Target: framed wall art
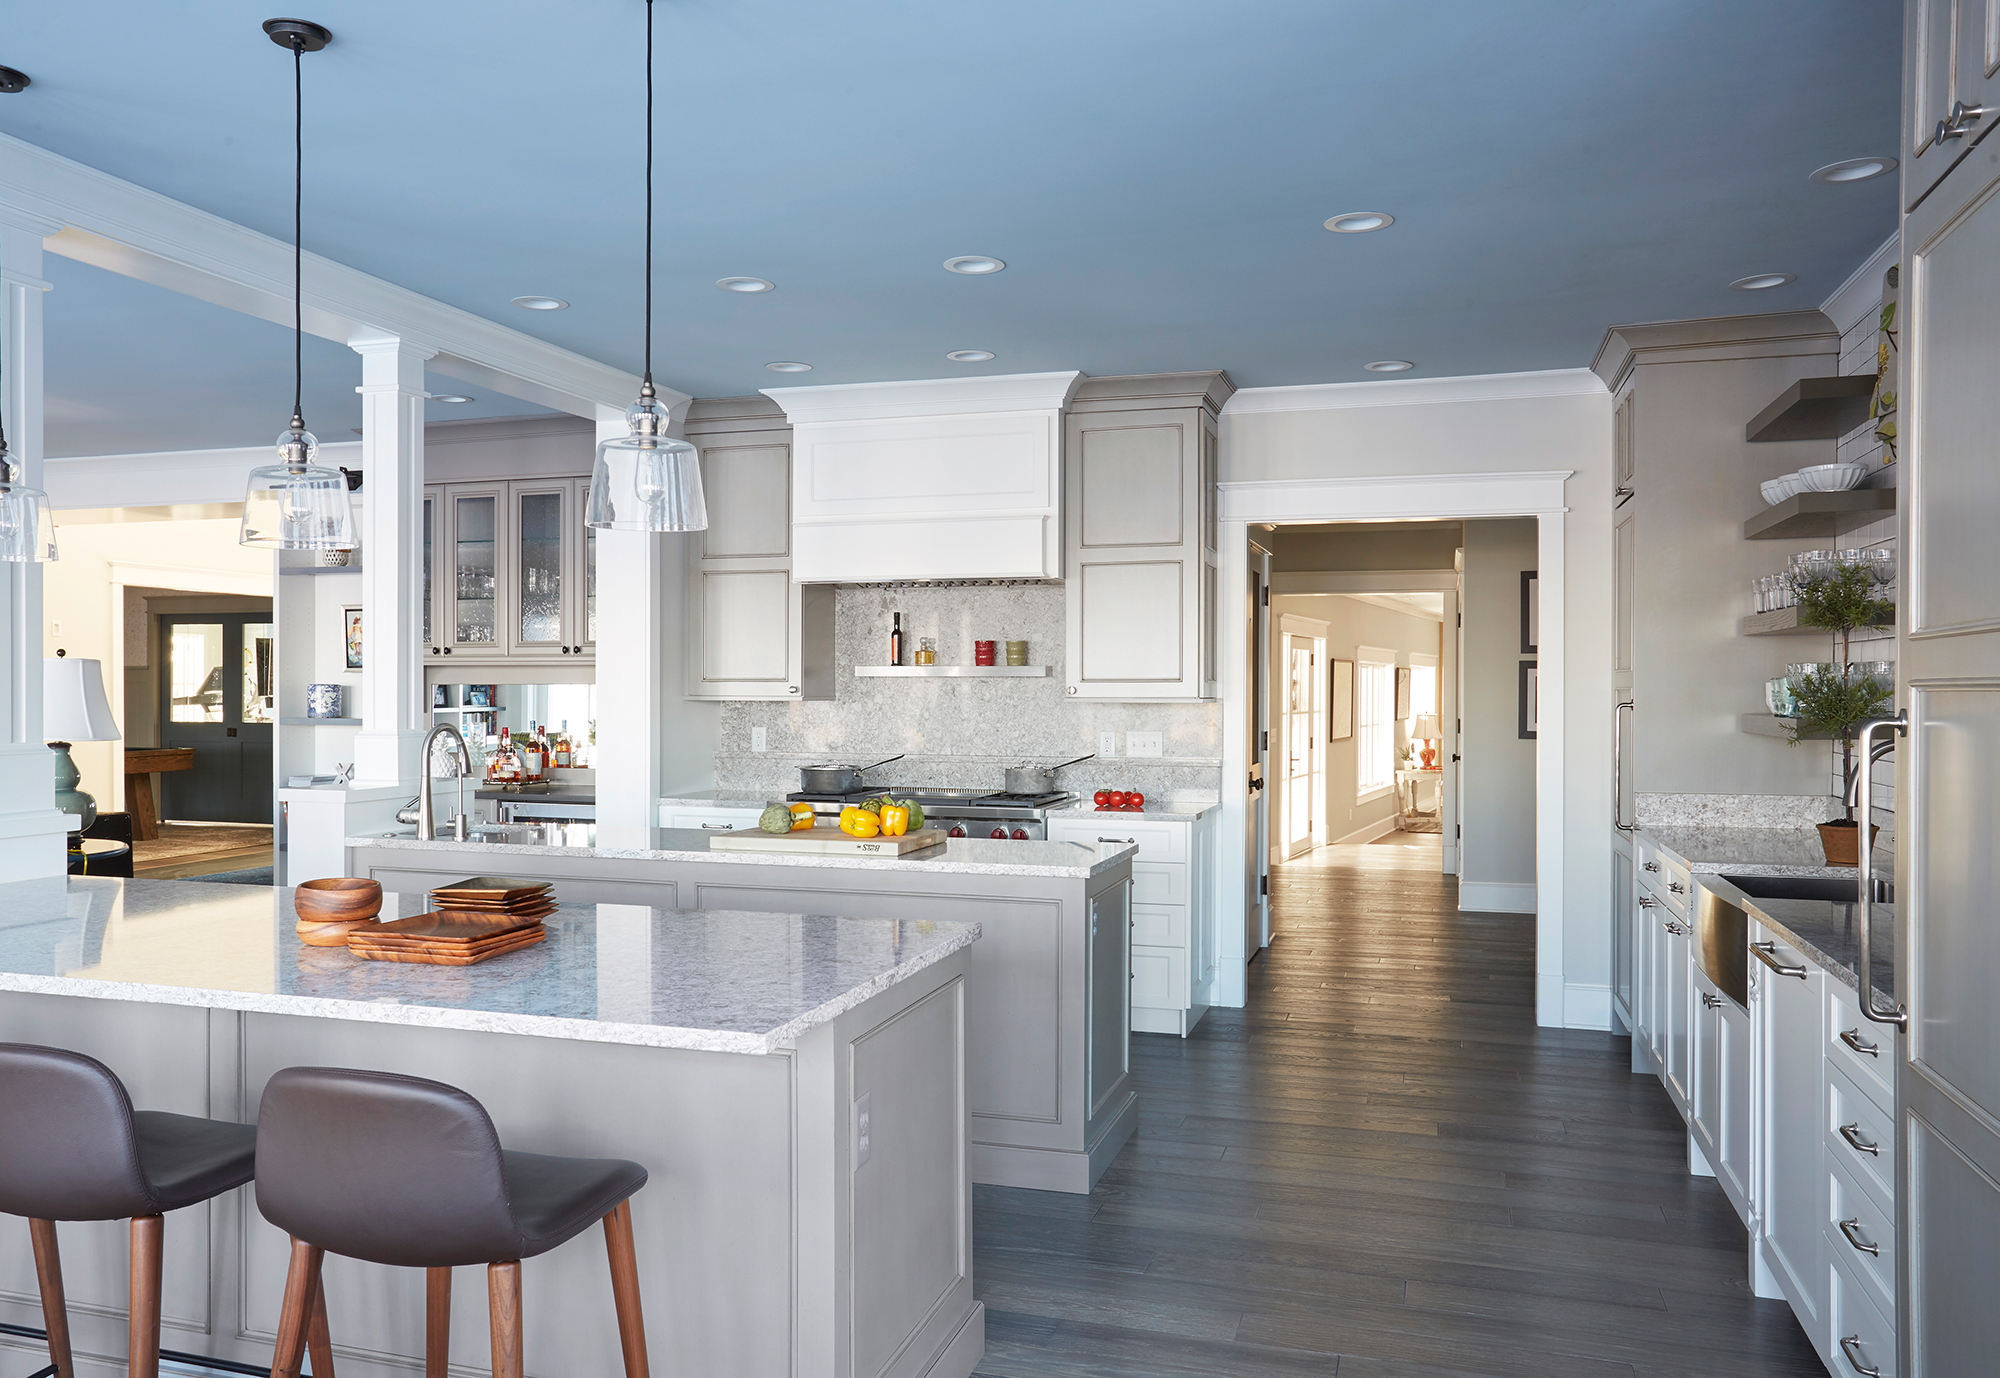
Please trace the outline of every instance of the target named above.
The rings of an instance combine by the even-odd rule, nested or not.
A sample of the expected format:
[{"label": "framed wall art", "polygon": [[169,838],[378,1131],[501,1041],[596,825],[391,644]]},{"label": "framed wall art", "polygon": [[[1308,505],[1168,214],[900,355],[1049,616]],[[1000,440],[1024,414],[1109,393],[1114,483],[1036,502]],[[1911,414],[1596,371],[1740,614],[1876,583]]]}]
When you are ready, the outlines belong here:
[{"label": "framed wall art", "polygon": [[1518,735],[1520,739],[1535,739],[1537,735],[1538,719],[1538,662],[1534,660],[1520,661],[1519,676],[1519,716]]},{"label": "framed wall art", "polygon": [[1530,570],[1521,573],[1521,639],[1520,652],[1525,655],[1538,655],[1539,629],[1539,588],[1538,571]]},{"label": "framed wall art", "polygon": [[343,609],[343,628],[346,669],[359,670],[363,668],[363,608],[350,606]]}]

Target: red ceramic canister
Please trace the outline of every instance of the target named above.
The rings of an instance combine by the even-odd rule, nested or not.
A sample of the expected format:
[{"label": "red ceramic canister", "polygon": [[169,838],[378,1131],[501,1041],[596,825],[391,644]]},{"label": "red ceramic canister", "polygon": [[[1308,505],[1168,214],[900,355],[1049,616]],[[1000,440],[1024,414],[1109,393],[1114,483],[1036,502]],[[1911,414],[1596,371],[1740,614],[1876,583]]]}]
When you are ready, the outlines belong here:
[{"label": "red ceramic canister", "polygon": [[974,644],[975,658],[975,666],[994,666],[995,660],[996,640],[976,640]]}]

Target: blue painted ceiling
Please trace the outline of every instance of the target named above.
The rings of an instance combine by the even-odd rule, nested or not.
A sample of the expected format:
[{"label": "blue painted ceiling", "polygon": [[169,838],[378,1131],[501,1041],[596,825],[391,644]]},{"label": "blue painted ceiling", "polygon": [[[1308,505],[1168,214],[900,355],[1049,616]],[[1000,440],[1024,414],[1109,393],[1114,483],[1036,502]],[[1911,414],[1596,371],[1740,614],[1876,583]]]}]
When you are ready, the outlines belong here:
[{"label": "blue painted ceiling", "polygon": [[[1900,7],[1874,0],[1438,0],[1421,6],[1354,0],[942,3],[935,0],[660,0],[657,375],[695,395],[741,394],[762,386],[1078,368],[1094,375],[1222,367],[1242,386],[1357,380],[1366,360],[1407,357],[1427,376],[1586,365],[1607,324],[1816,306],[1895,228],[1895,178],[1833,188],[1807,181],[1822,163],[1896,152]],[[333,28],[335,44],[307,60],[309,249],[626,369],[640,364],[640,0],[344,0],[298,11]],[[0,97],[0,130],[278,237],[290,236],[290,59],[259,31],[276,0],[54,5],[4,0],[0,59],[35,78],[27,93]],[[51,454],[268,442],[289,411],[288,344],[281,329],[56,259],[48,311]],[[308,340],[309,420],[330,440],[354,423],[356,362],[344,348]],[[1394,213],[1396,225],[1371,235],[1328,234],[1326,216],[1363,208]],[[988,279],[943,273],[944,258],[976,252],[1010,264]],[[1753,272],[1797,273],[1794,286],[1746,295],[1726,283]],[[747,297],[711,285],[727,274],[771,278],[779,290]],[[569,299],[570,311],[530,314],[507,304],[527,292]],[[993,349],[992,363],[951,365],[945,351]],[[816,371],[786,379],[763,365],[792,358]],[[481,397],[481,415],[531,409]]]}]

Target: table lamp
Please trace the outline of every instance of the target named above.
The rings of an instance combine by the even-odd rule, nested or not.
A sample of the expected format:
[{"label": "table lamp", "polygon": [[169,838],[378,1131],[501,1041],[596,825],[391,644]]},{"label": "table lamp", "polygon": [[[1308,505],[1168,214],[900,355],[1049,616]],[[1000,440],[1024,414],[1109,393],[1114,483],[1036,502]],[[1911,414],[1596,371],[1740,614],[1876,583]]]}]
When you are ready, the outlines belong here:
[{"label": "table lamp", "polygon": [[79,658],[48,658],[44,660],[44,730],[54,757],[55,803],[60,812],[77,816],[80,821],[69,830],[77,833],[92,826],[98,807],[91,795],[77,788],[81,776],[69,753],[71,742],[118,740],[121,735],[113,718],[102,683],[100,660]]},{"label": "table lamp", "polygon": [[1437,715],[1423,714],[1413,718],[1410,730],[1411,736],[1421,739],[1424,743],[1421,753],[1421,768],[1427,770],[1435,769],[1437,753],[1434,741],[1441,736],[1441,724]]}]

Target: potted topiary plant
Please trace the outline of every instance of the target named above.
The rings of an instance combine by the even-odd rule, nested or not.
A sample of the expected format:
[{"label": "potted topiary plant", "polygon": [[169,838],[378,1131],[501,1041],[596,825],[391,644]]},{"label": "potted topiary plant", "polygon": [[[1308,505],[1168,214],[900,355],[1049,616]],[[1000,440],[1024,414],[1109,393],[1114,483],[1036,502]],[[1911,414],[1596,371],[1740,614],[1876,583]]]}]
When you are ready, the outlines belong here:
[{"label": "potted topiary plant", "polygon": [[[1893,617],[1893,605],[1873,595],[1874,575],[1868,567],[1842,561],[1823,571],[1795,572],[1791,578],[1800,625],[1824,628],[1835,636],[1838,658],[1836,664],[1818,666],[1791,687],[1796,711],[1790,730],[1791,744],[1822,733],[1841,744],[1844,817],[1817,825],[1828,865],[1857,865],[1861,834],[1852,803],[1855,769],[1854,746],[1859,726],[1878,715],[1893,698],[1893,685],[1883,685],[1871,675],[1854,675],[1850,668],[1850,637],[1856,627],[1882,624]],[[1878,830],[1871,822],[1867,841],[1871,848]]]}]

